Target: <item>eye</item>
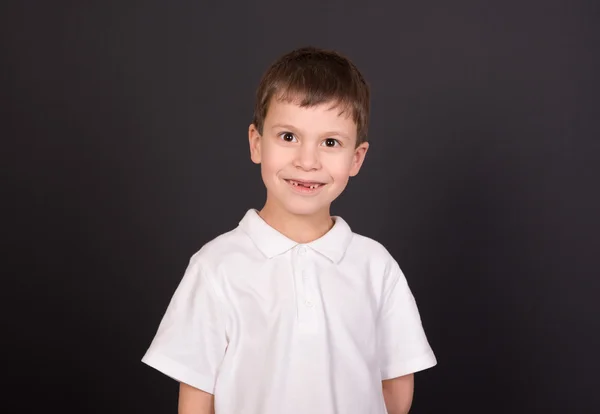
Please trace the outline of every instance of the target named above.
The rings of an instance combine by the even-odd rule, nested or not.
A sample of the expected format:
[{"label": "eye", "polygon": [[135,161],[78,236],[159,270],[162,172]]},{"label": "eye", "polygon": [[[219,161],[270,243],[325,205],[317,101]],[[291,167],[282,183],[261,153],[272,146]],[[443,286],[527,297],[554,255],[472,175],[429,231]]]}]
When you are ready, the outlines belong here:
[{"label": "eye", "polygon": [[288,142],[295,142],[296,140],[296,138],[293,133],[287,132],[283,132],[278,135],[285,141]]},{"label": "eye", "polygon": [[341,145],[339,141],[336,139],[330,138],[326,138],[323,142],[326,147],[334,147],[339,146]]}]

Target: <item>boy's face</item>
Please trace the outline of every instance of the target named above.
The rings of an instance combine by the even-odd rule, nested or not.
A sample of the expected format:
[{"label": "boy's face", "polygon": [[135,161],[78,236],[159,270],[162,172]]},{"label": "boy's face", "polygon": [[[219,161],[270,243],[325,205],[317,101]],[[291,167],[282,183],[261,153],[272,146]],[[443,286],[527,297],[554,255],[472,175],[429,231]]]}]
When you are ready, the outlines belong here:
[{"label": "boy's face", "polygon": [[339,109],[330,103],[304,108],[296,104],[272,99],[264,122],[262,137],[254,124],[249,127],[249,138],[252,161],[261,165],[261,174],[267,190],[267,204],[285,212],[298,215],[329,214],[330,205],[344,190],[350,177],[358,173],[368,149],[368,143],[362,143],[356,147],[357,127],[353,119],[345,114],[339,114]]}]

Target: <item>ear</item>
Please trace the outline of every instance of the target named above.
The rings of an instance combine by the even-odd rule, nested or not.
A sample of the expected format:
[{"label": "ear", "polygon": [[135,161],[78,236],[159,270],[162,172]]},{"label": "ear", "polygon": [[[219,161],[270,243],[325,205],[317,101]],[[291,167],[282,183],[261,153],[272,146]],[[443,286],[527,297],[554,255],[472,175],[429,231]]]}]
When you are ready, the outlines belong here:
[{"label": "ear", "polygon": [[248,135],[249,141],[251,159],[254,163],[259,164],[261,163],[261,137],[255,125],[251,124],[249,127]]},{"label": "ear", "polygon": [[363,163],[367,153],[369,146],[369,142],[362,142],[355,150],[353,156],[352,163],[349,176],[353,177],[357,175]]}]

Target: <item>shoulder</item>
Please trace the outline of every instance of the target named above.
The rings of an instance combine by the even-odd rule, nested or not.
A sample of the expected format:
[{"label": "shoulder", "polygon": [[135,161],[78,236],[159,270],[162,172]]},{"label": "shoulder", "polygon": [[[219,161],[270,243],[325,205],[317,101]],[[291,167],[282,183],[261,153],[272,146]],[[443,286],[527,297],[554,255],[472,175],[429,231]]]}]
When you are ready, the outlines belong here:
[{"label": "shoulder", "polygon": [[243,230],[239,226],[235,228],[219,235],[206,243],[190,257],[190,266],[208,273],[215,273],[220,265],[230,263],[239,263],[240,260],[246,259],[255,251],[251,240]]},{"label": "shoulder", "polygon": [[394,258],[388,249],[380,242],[370,237],[353,232],[352,235],[352,239],[348,247],[349,252],[353,255],[359,255],[364,258],[369,260],[384,261],[394,261]]},{"label": "shoulder", "polygon": [[383,244],[376,240],[372,238],[353,232],[352,235],[352,240],[348,247],[356,252],[360,252],[364,255],[378,259],[391,259],[392,256],[388,250]]},{"label": "shoulder", "polygon": [[362,265],[373,272],[394,277],[401,273],[398,263],[389,250],[380,242],[370,237],[352,232],[352,241],[349,243],[346,257],[357,265]]}]

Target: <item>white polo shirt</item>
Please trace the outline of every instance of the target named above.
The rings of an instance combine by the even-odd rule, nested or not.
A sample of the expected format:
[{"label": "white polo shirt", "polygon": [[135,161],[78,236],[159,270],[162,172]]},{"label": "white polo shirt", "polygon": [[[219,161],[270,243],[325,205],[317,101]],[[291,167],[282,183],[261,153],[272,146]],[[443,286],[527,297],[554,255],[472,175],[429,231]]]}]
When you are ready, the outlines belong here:
[{"label": "white polo shirt", "polygon": [[404,276],[397,263],[382,245],[371,239],[354,233],[341,217],[334,217],[335,223],[331,230],[319,239],[307,244],[296,243],[269,226],[253,208],[246,213],[237,228],[207,243],[193,256],[160,324],[157,332],[142,361],[174,379],[215,395],[216,414],[385,414],[381,381],[429,368],[436,364],[436,359],[426,338],[415,301]]}]

